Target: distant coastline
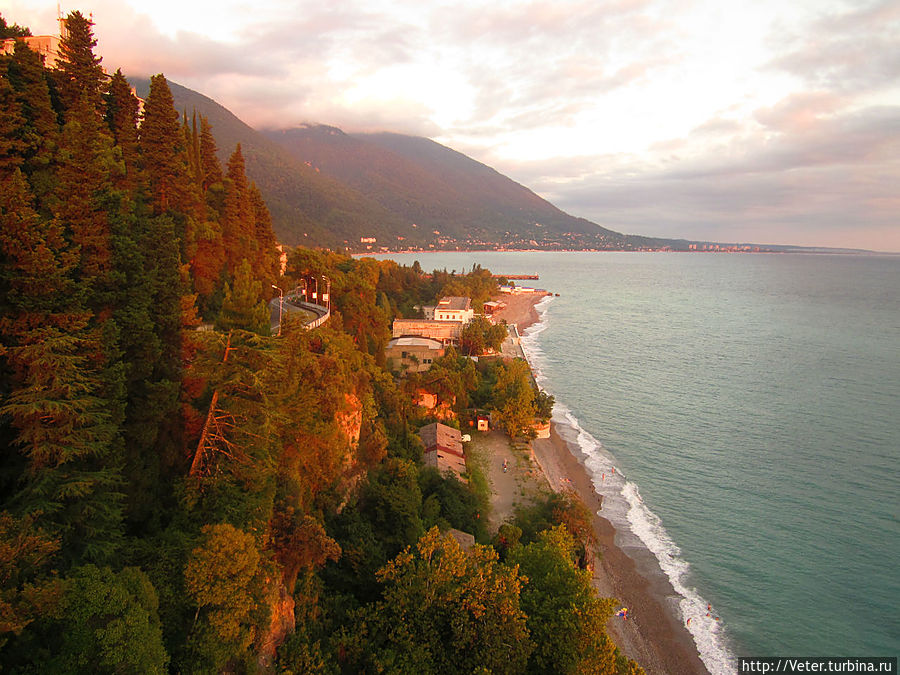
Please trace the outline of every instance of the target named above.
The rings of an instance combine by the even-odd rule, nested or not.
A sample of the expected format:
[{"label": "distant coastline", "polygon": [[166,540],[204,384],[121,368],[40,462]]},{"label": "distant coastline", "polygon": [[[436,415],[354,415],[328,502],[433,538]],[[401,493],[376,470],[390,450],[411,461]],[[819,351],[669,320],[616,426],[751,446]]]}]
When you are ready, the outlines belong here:
[{"label": "distant coastline", "polygon": [[667,246],[639,248],[577,248],[531,247],[522,248],[508,247],[443,247],[427,248],[419,246],[402,248],[382,247],[368,244],[365,248],[353,247],[346,247],[353,257],[364,257],[368,255],[382,255],[428,253],[496,253],[569,252],[574,253],[589,252],[610,253],[617,252],[640,253],[652,252],[701,254],[722,253],[751,254],[783,254],[900,256],[900,252],[887,252],[859,249],[763,245],[723,244],[709,244],[719,248],[676,248]]}]

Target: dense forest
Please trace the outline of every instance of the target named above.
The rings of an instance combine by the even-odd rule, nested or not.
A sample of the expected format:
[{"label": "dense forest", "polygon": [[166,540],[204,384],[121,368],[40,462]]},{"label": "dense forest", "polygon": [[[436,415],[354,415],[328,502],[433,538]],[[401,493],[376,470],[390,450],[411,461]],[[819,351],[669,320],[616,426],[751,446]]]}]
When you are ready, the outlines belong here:
[{"label": "dense forest", "polygon": [[[391,320],[443,295],[468,295],[477,306],[497,291],[488,271],[432,272],[325,250],[293,249],[283,269],[267,206],[246,173],[240,145],[221,167],[212,126],[202,116],[177,112],[165,77],[155,76],[142,106],[120,71],[107,76],[96,53],[92,22],[75,11],[69,15],[58,67],[50,67],[21,41],[0,60],[0,563],[0,670],[12,673],[292,672],[296,673],[636,673],[638,667],[620,655],[603,629],[614,601],[597,597],[584,564],[593,548],[589,513],[573,496],[547,493],[494,533],[486,526],[487,495],[484,475],[471,466],[468,483],[424,466],[416,430],[435,416],[414,403],[420,389],[435,394],[448,424],[465,425],[477,409],[495,410],[510,435],[523,434],[530,419],[549,416],[552,399],[531,386],[525,362],[469,358],[451,349],[424,374],[392,374],[383,367]],[[278,337],[270,335],[269,302],[278,290],[330,282],[332,316],[314,331],[286,314]],[[451,528],[474,535],[478,543],[467,550],[445,532]],[[0,19],[0,38],[25,36],[28,30]],[[478,351],[481,337],[473,336],[466,349]]]}]

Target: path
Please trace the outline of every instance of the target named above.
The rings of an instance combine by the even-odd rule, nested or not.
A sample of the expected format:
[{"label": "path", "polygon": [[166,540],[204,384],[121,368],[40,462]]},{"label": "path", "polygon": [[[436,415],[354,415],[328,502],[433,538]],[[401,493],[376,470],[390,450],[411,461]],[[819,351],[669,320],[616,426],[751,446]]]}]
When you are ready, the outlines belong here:
[{"label": "path", "polygon": [[[516,506],[533,498],[538,491],[547,487],[546,479],[532,465],[527,450],[513,448],[507,436],[498,430],[487,432],[473,432],[472,444],[491,488],[490,532],[496,532],[500,525],[512,518]],[[503,471],[503,462],[507,461],[507,472]]]}]

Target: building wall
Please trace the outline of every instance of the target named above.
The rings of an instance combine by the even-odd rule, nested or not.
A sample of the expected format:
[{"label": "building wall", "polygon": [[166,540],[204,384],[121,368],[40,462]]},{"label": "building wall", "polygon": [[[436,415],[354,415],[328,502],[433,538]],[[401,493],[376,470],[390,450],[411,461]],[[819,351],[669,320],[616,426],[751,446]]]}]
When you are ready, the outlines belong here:
[{"label": "building wall", "polygon": [[434,311],[434,319],[440,321],[457,321],[464,324],[469,322],[474,316],[474,310],[470,309],[466,310],[448,309],[437,307]]},{"label": "building wall", "polygon": [[417,319],[394,319],[392,331],[393,337],[399,337],[413,335],[431,338],[439,341],[445,345],[458,343],[462,328],[462,323],[454,321],[432,321]]},{"label": "building wall", "polygon": [[434,359],[439,358],[444,355],[444,349],[431,349],[425,346],[418,346],[410,345],[389,347],[385,349],[385,355],[389,368],[394,371],[423,372],[429,370]]},{"label": "building wall", "polygon": [[0,48],[3,54],[10,54],[14,53],[16,39],[24,40],[30,49],[44,56],[45,66],[55,68],[60,60],[59,51],[59,46],[60,40],[57,36],[45,35],[43,36],[38,36],[19,38],[10,38],[0,41]]}]

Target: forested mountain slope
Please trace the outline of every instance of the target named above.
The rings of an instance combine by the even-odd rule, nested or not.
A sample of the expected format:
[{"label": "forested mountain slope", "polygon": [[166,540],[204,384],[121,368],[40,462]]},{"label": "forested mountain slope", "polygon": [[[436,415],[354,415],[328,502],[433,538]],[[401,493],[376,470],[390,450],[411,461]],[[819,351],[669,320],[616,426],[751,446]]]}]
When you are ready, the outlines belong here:
[{"label": "forested mountain slope", "polygon": [[[324,175],[293,157],[281,147],[247,125],[225,108],[210,98],[175,83],[169,82],[176,109],[192,117],[194,111],[208,119],[215,132],[220,160],[224,161],[238,142],[242,146],[248,177],[257,184],[272,214],[273,227],[280,242],[290,245],[323,246],[336,246],[358,241],[360,236],[374,236],[384,238],[402,227],[397,215],[334,178]],[[131,78],[139,96],[146,97],[149,80]]]},{"label": "forested mountain slope", "polygon": [[514,236],[543,240],[546,233],[602,234],[613,240],[623,240],[622,235],[606,230],[586,220],[570,216],[526,188],[493,169],[458,152],[426,138],[391,133],[347,134],[335,127],[320,125],[306,125],[291,129],[265,132],[268,137],[278,142],[299,160],[307,162],[342,181],[422,228],[438,231],[443,235],[455,238],[503,242]]}]

